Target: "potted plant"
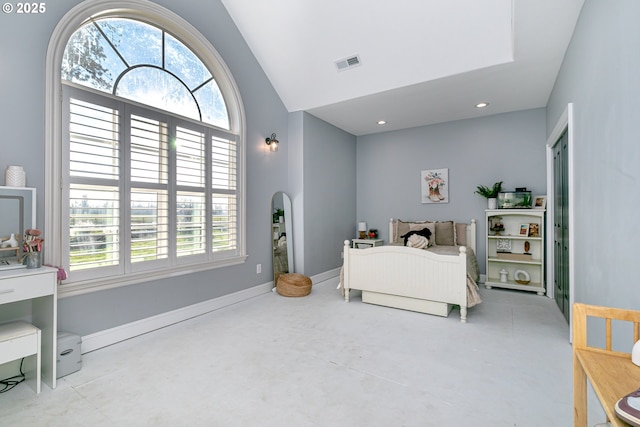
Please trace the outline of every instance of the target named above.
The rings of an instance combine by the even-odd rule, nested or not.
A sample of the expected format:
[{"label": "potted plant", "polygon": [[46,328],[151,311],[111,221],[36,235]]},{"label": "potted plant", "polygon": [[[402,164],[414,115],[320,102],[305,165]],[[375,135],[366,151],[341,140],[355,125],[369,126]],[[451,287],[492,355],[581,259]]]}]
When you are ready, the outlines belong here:
[{"label": "potted plant", "polygon": [[274,208],[273,219],[273,223],[276,223],[283,222],[284,212],[284,210],[280,208]]},{"label": "potted plant", "polygon": [[475,193],[480,195],[483,197],[487,198],[488,202],[488,209],[497,209],[497,199],[498,195],[502,190],[502,181],[494,183],[492,187],[488,187],[481,185],[477,186]]}]

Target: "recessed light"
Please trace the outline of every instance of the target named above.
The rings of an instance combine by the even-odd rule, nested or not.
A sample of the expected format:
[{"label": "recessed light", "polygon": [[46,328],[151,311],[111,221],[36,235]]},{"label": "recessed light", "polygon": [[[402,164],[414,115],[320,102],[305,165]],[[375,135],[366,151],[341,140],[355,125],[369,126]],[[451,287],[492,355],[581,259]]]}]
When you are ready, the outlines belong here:
[{"label": "recessed light", "polygon": [[387,123],[385,120],[380,120],[376,123],[379,125],[383,125]]},{"label": "recessed light", "polygon": [[485,102],[481,102],[475,105],[476,108],[483,108],[488,106],[489,104]]}]

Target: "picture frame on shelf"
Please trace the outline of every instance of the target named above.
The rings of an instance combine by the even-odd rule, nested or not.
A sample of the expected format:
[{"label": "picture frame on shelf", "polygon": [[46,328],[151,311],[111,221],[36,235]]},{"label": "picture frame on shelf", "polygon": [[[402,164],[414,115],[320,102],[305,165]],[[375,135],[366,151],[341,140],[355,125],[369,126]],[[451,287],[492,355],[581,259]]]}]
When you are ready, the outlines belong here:
[{"label": "picture frame on shelf", "polygon": [[528,237],[540,237],[539,232],[539,224],[537,223],[529,223]]},{"label": "picture frame on shelf", "polygon": [[520,225],[519,236],[526,237],[528,237],[529,229],[529,225],[528,223],[526,224],[522,224]]},{"label": "picture frame on shelf", "polygon": [[546,209],[547,196],[545,195],[538,195],[534,197],[533,209]]}]

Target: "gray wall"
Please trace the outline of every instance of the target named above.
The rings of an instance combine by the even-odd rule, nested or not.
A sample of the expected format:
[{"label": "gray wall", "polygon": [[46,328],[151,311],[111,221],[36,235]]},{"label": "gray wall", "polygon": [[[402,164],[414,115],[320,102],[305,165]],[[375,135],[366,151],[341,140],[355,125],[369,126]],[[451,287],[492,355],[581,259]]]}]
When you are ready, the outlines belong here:
[{"label": "gray wall", "polygon": [[[480,270],[484,272],[485,243],[484,238],[486,228],[485,219],[486,199],[474,193],[478,185],[490,185],[498,181],[504,181],[503,188],[512,190],[516,187],[525,187],[535,194],[546,194],[546,163],[544,143],[546,139],[545,109],[534,109],[524,111],[446,123],[411,129],[357,137],[357,220],[366,221],[369,228],[378,228],[382,238],[388,241],[388,222],[391,217],[407,220],[454,220],[458,222],[467,222],[472,218],[478,221],[477,239]],[[421,170],[449,168],[449,204],[421,204]]]},{"label": "gray wall", "polygon": [[288,167],[290,196],[292,200],[293,218],[293,230],[294,256],[295,272],[304,273],[305,256],[304,249],[304,181],[303,167],[304,157],[304,136],[303,132],[304,126],[304,113],[300,111],[290,114],[288,123],[289,139],[291,142],[291,146],[288,151]]},{"label": "gray wall", "polygon": [[640,15],[640,2],[633,0],[598,1],[586,0],[547,107],[547,124],[549,134],[568,103],[573,101],[575,116],[575,189],[573,200],[575,208],[575,222],[573,226],[575,241],[575,301],[623,308],[640,309],[640,294],[637,283],[638,275],[635,267],[640,224],[636,217],[640,204],[640,136],[638,98],[640,91],[640,27],[637,20]]},{"label": "gray wall", "polygon": [[305,262],[303,266],[305,275],[314,275],[337,268],[342,264],[341,253],[344,240],[353,237],[356,226],[356,173],[355,169],[356,159],[356,137],[341,130],[305,112],[303,118],[304,150],[304,245]]},{"label": "gray wall", "polygon": [[[270,204],[272,194],[279,190],[287,191],[288,179],[288,113],[219,0],[193,0],[187,1],[155,0],[161,5],[183,17],[201,32],[221,54],[236,80],[242,95],[247,119],[247,262],[241,265],[61,299],[59,303],[59,328],[83,335],[113,327],[271,281]],[[0,14],[0,57],[2,61],[0,68],[0,128],[4,129],[0,143],[0,173],[10,164],[23,165],[27,173],[27,185],[38,188],[38,226],[42,228],[44,223],[44,75],[46,51],[49,39],[57,22],[80,0],[59,0],[47,3],[47,12],[40,15]],[[281,143],[278,153],[267,152],[264,138],[275,131]],[[262,274],[256,275],[257,263],[263,264]]]}]

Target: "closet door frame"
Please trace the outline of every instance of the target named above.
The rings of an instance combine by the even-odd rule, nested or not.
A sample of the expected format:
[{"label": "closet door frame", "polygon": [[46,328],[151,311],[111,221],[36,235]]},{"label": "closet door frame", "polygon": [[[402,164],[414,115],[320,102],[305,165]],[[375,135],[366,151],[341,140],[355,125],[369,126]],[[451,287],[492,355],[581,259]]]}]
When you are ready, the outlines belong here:
[{"label": "closet door frame", "polygon": [[[568,259],[569,263],[569,326],[570,342],[572,342],[571,332],[572,328],[572,310],[574,301],[575,263],[574,257],[575,247],[573,227],[574,223],[574,165],[574,122],[573,103],[569,103],[548,138],[546,146],[547,166],[547,204],[546,229],[550,231],[547,235],[547,283],[554,284],[554,262],[555,256],[554,227],[554,202],[555,198],[554,179],[554,149],[564,132],[567,131],[568,145],[568,172],[567,170],[569,200],[568,213],[569,247]],[[549,298],[555,298],[555,286],[548,286],[548,294]]]}]

